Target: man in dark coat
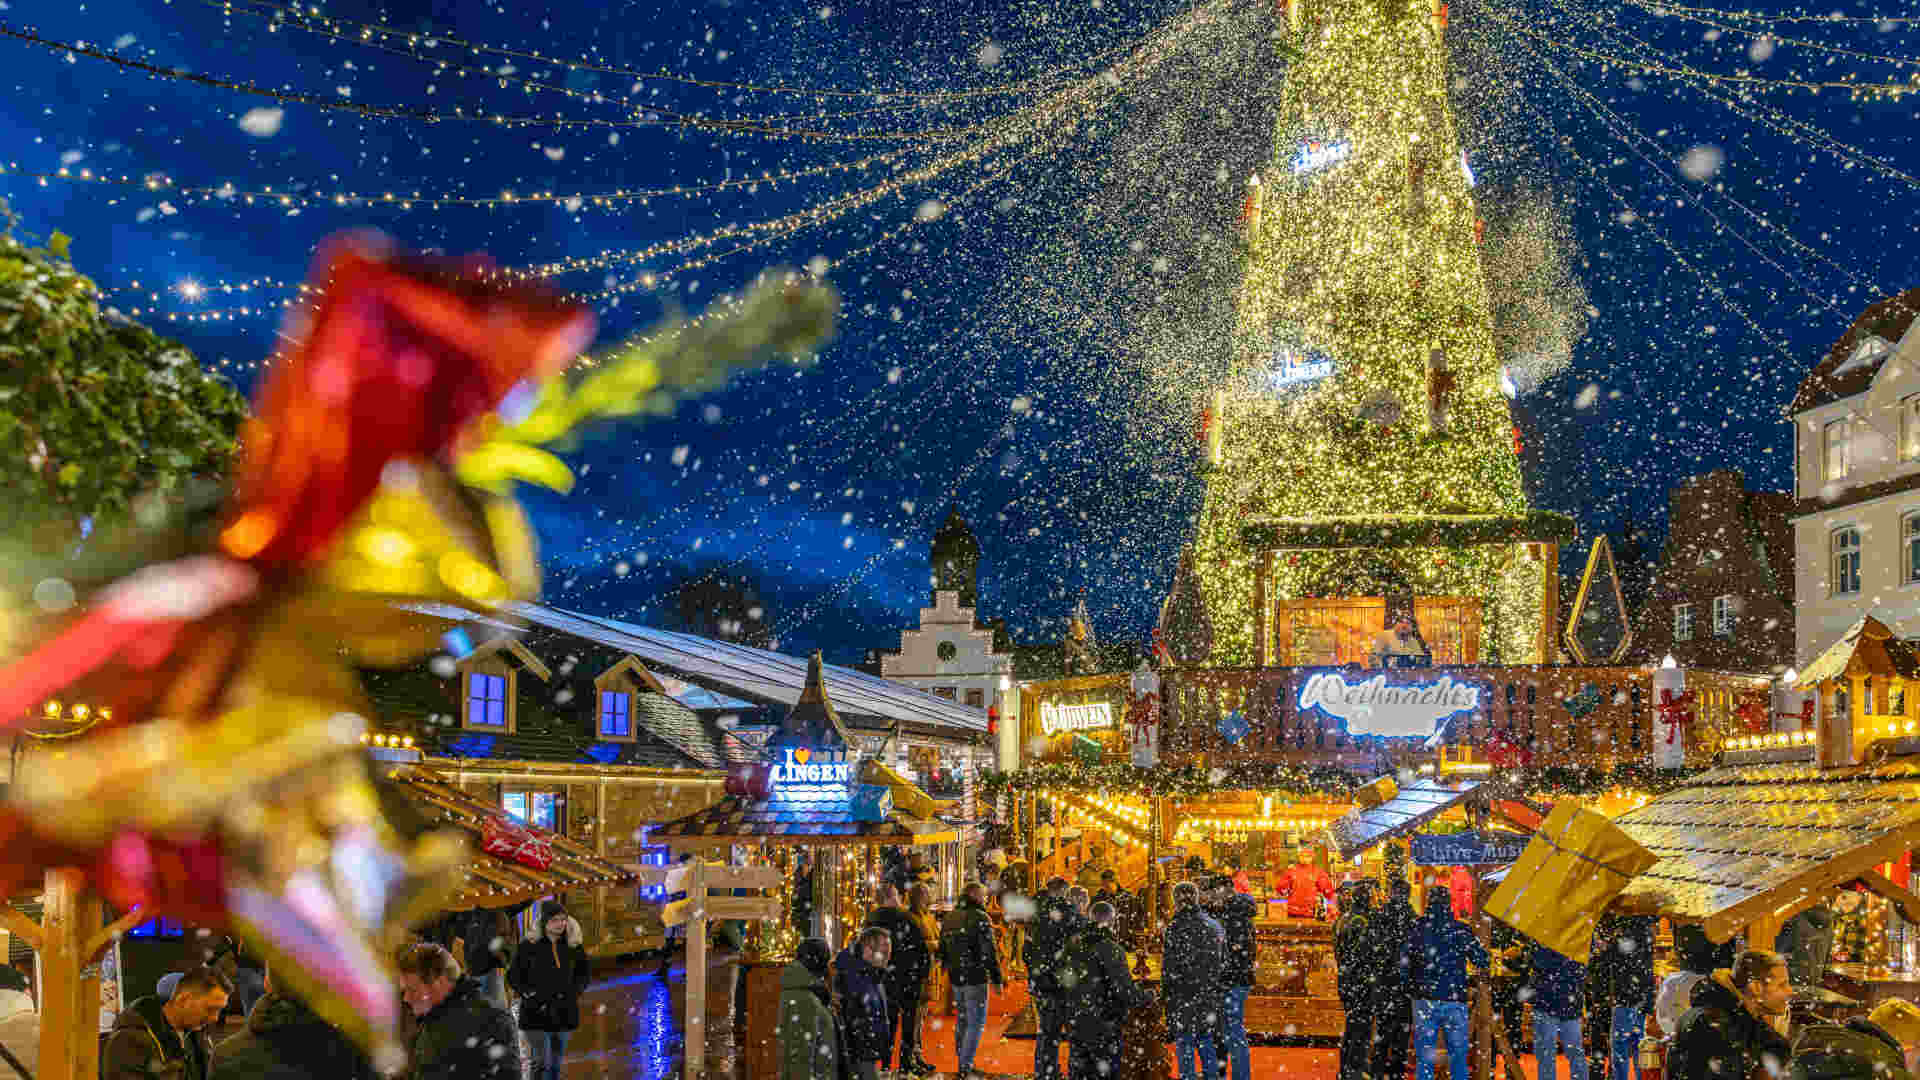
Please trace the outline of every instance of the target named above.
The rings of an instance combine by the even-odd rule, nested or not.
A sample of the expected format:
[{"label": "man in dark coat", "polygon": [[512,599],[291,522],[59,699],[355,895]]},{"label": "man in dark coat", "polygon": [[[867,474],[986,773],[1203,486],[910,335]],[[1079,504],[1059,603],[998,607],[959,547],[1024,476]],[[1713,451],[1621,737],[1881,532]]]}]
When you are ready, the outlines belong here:
[{"label": "man in dark coat", "polygon": [[101,1052],[101,1080],[208,1080],[213,1050],[204,1028],[216,1021],[226,1007],[234,986],[225,976],[211,967],[201,966],[187,971],[174,987],[166,1002],[152,996],[136,999],[118,1014],[109,1039]]},{"label": "man in dark coat", "polygon": [[1445,886],[1431,886],[1425,894],[1426,908],[1415,926],[1409,952],[1414,998],[1416,1069],[1417,1080],[1434,1080],[1438,1041],[1445,1039],[1451,1075],[1462,1074],[1469,1059],[1469,963],[1485,970],[1490,964],[1490,955],[1468,927],[1454,916],[1450,890]]},{"label": "man in dark coat", "polygon": [[1252,986],[1257,951],[1253,924],[1257,909],[1254,900],[1236,890],[1233,877],[1219,873],[1211,879],[1207,910],[1220,925],[1223,933],[1224,963],[1222,978],[1224,1005],[1221,1015],[1219,1054],[1229,1066],[1232,1080],[1251,1080],[1250,1048],[1245,1025],[1245,1009]]},{"label": "man in dark coat", "polygon": [[540,922],[517,951],[507,981],[522,999],[519,1028],[526,1034],[531,1053],[532,1080],[559,1080],[567,1038],[580,1024],[580,998],[589,983],[590,963],[583,946],[583,931],[558,899],[543,903]]},{"label": "man in dark coat", "polygon": [[[922,1072],[916,1020],[923,988],[931,966],[931,956],[924,937],[905,908],[898,890],[888,883],[877,889],[878,906],[868,915],[867,925],[888,930],[892,943],[890,965],[885,978],[889,1014],[887,1040],[889,1054],[882,1058],[883,1068],[892,1070],[897,1059],[899,1070]],[[898,1057],[891,1054],[898,1032]]]},{"label": "man in dark coat", "polygon": [[1341,914],[1335,924],[1334,948],[1337,976],[1337,991],[1344,1015],[1344,1028],[1338,1065],[1338,1080],[1358,1080],[1366,1074],[1373,1023],[1371,1006],[1376,979],[1373,933],[1370,924],[1372,916],[1372,881],[1343,883],[1336,896]]},{"label": "man in dark coat", "polygon": [[449,916],[449,924],[456,940],[450,946],[462,961],[466,975],[482,979],[486,985],[490,999],[503,1008],[507,1006],[506,975],[515,951],[513,919],[533,905],[533,899],[502,909],[476,908]]},{"label": "man in dark coat", "polygon": [[1829,963],[1834,939],[1836,917],[1832,908],[1822,902],[1815,904],[1788,920],[1776,936],[1774,947],[1787,962],[1791,984],[1798,988],[1813,989],[1821,987]]},{"label": "man in dark coat", "polygon": [[210,1080],[378,1080],[371,1062],[344,1034],[325,1021],[296,996],[275,986],[270,971],[264,973],[265,994],[248,1015],[244,1029],[215,1047]]},{"label": "man in dark coat", "polygon": [[842,1032],[846,1041],[848,1062],[855,1080],[878,1080],[880,1064],[888,1055],[889,1017],[885,977],[890,958],[891,936],[885,929],[869,927],[836,958],[834,966],[834,996],[838,1004]]},{"label": "man in dark coat", "polygon": [[1092,904],[1090,924],[1070,938],[1061,966],[1062,1003],[1071,1021],[1068,1075],[1074,1080],[1091,1080],[1118,1075],[1123,1048],[1122,1035],[1128,1013],[1149,1003],[1151,997],[1131,981],[1124,950],[1113,933],[1117,913],[1112,904],[1103,901]]},{"label": "man in dark coat", "polygon": [[1609,1034],[1610,1046],[1608,1080],[1632,1080],[1647,1017],[1652,1013],[1655,995],[1654,942],[1657,921],[1652,915],[1605,915],[1597,926],[1591,973],[1593,981],[1603,984],[1606,998],[1611,1001]]},{"label": "man in dark coat", "polygon": [[1371,1075],[1377,1080],[1403,1080],[1407,1070],[1414,1011],[1410,953],[1417,914],[1411,903],[1411,885],[1402,875],[1389,879],[1388,899],[1370,921],[1378,970],[1374,991],[1373,1011],[1375,1020]]},{"label": "man in dark coat", "polygon": [[490,1001],[480,980],[462,977],[450,951],[431,943],[412,946],[400,955],[399,966],[402,998],[418,1021],[411,1042],[412,1080],[519,1080],[523,1072],[518,1033],[512,1015]]},{"label": "man in dark coat", "polygon": [[1587,1080],[1589,1073],[1583,1018],[1588,966],[1535,942],[1529,957],[1530,976],[1529,985],[1536,1066],[1541,1080],[1555,1080],[1558,1074],[1557,1054],[1563,1051],[1568,1059],[1568,1080]]},{"label": "man in dark coat", "polygon": [[1060,989],[1054,977],[1068,939],[1083,927],[1083,921],[1068,897],[1069,883],[1061,876],[1048,881],[1047,894],[1038,900],[1023,952],[1029,975],[1028,986],[1039,1016],[1035,1050],[1035,1080],[1060,1080],[1060,1050],[1067,1037],[1068,1020],[1059,1006]]},{"label": "man in dark coat", "polygon": [[1789,1068],[1791,1049],[1774,1025],[1784,1019],[1793,990],[1785,961],[1776,953],[1752,949],[1739,955],[1731,971],[1719,970],[1694,988],[1691,1007],[1683,1014],[1666,1059],[1666,1075],[1672,1080],[1746,1080],[1763,1068],[1768,1076],[1782,1077]]},{"label": "man in dark coat", "polygon": [[985,911],[986,889],[977,881],[966,886],[955,907],[941,922],[941,959],[953,988],[956,1011],[956,1056],[961,1080],[969,1076],[987,1017],[988,987],[1004,988],[991,921]]},{"label": "man in dark coat", "polygon": [[1164,1009],[1168,1033],[1176,1047],[1181,1080],[1214,1080],[1217,1068],[1216,1035],[1224,1002],[1223,974],[1225,945],[1223,930],[1201,909],[1199,889],[1192,881],[1178,883],[1172,890],[1174,911],[1166,926],[1163,944],[1163,981]]},{"label": "man in dark coat", "polygon": [[1911,1080],[1914,1055],[1920,1048],[1920,1009],[1903,999],[1893,998],[1876,1007],[1868,1017],[1849,1019],[1844,1025],[1810,1024],[1795,1041],[1790,1080]]}]

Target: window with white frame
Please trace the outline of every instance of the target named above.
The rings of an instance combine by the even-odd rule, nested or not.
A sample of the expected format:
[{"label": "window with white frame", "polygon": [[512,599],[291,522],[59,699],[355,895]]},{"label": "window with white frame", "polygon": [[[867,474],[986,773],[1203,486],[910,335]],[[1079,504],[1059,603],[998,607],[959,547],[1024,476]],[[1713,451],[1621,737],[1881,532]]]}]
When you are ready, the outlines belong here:
[{"label": "window with white frame", "polygon": [[1903,570],[1903,579],[1905,583],[1920,583],[1920,511],[1905,515],[1902,522]]},{"label": "window with white frame", "polygon": [[632,694],[622,691],[602,690],[599,696],[600,707],[599,712],[598,733],[603,738],[626,738],[632,735],[630,714]]},{"label": "window with white frame", "polygon": [[1920,394],[1913,394],[1903,398],[1899,404],[1899,459],[1904,462],[1920,460]]},{"label": "window with white frame", "polygon": [[1846,526],[1833,531],[1830,539],[1831,561],[1830,591],[1832,595],[1847,595],[1859,593],[1861,585],[1860,571],[1861,567],[1860,535],[1858,527]]},{"label": "window with white frame", "polygon": [[507,724],[506,693],[508,680],[504,675],[479,672],[469,672],[467,678],[467,703],[466,718],[468,726],[506,729]]},{"label": "window with white frame", "polygon": [[1694,616],[1693,605],[1688,602],[1673,605],[1673,639],[1677,642],[1693,641],[1694,631]]},{"label": "window with white frame", "polygon": [[1736,599],[1732,594],[1714,596],[1712,603],[1712,630],[1715,637],[1732,637],[1737,616]]},{"label": "window with white frame", "polygon": [[1822,445],[1823,477],[1826,482],[1832,482],[1847,477],[1850,462],[1849,449],[1849,421],[1845,418],[1829,422],[1822,428]]}]

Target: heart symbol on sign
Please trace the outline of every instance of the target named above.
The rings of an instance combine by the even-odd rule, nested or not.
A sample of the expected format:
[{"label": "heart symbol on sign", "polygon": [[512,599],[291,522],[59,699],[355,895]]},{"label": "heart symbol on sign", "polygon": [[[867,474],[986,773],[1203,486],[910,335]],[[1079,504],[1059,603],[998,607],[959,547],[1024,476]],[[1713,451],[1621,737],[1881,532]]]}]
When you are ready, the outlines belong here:
[{"label": "heart symbol on sign", "polygon": [[792,751],[794,760],[798,763],[803,764],[807,763],[810,757],[810,750],[803,748],[797,748]]}]

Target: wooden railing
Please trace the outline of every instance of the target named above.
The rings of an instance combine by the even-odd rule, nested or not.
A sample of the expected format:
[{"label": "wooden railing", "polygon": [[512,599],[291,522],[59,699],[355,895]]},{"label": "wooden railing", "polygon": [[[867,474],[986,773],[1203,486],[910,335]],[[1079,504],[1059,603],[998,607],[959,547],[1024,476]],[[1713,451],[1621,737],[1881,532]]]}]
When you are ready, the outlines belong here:
[{"label": "wooden railing", "polygon": [[[1479,748],[1506,743],[1529,752],[1533,766],[1606,767],[1649,760],[1655,736],[1655,715],[1650,668],[1547,666],[1440,666],[1419,673],[1434,681],[1445,675],[1481,687],[1483,707],[1454,721],[1449,742]],[[1296,706],[1305,678],[1326,668],[1180,670],[1164,675],[1163,752],[1177,761],[1203,756],[1220,762],[1278,760],[1354,767],[1423,754],[1412,740],[1353,739],[1335,719]],[[1747,729],[1741,702],[1758,702],[1758,716],[1766,716],[1767,677],[1691,670],[1687,674],[1696,716],[1687,748],[1688,765],[1706,765],[1725,737]],[[1235,746],[1218,732],[1222,717],[1238,708],[1249,723],[1249,733]]]}]

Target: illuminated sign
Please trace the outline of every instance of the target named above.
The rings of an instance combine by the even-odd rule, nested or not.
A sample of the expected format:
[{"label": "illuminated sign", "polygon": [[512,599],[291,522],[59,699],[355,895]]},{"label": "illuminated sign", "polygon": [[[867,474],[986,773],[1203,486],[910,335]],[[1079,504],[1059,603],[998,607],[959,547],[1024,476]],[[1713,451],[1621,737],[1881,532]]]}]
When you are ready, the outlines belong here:
[{"label": "illuminated sign", "polygon": [[1382,673],[1357,684],[1349,684],[1341,674],[1321,672],[1310,676],[1298,691],[1298,707],[1303,711],[1317,710],[1331,718],[1345,722],[1349,734],[1388,737],[1431,737],[1440,721],[1480,707],[1481,689],[1443,675],[1437,682],[1412,685],[1388,685],[1386,676]]},{"label": "illuminated sign", "polygon": [[1333,358],[1321,352],[1283,344],[1275,349],[1275,365],[1268,375],[1269,384],[1276,388],[1314,380],[1330,376],[1334,370]]},{"label": "illuminated sign", "polygon": [[838,761],[813,760],[815,753],[805,748],[786,748],[784,752],[784,760],[772,766],[771,783],[777,786],[834,784],[846,785],[854,781],[857,759],[849,752],[846,760]]},{"label": "illuminated sign", "polygon": [[1113,709],[1109,703],[1097,703],[1073,705],[1058,705],[1048,702],[1040,706],[1040,723],[1043,734],[1049,736],[1067,732],[1110,728],[1114,727]]},{"label": "illuminated sign", "polygon": [[1351,144],[1346,140],[1332,141],[1310,140],[1301,144],[1292,162],[1292,171],[1297,175],[1319,171],[1338,163],[1348,157],[1351,151]]}]

